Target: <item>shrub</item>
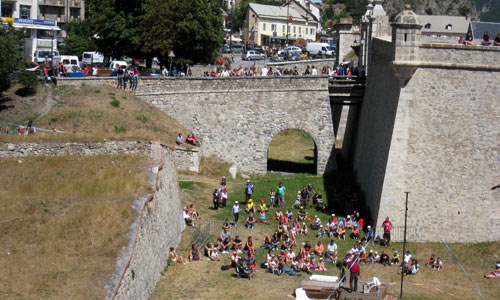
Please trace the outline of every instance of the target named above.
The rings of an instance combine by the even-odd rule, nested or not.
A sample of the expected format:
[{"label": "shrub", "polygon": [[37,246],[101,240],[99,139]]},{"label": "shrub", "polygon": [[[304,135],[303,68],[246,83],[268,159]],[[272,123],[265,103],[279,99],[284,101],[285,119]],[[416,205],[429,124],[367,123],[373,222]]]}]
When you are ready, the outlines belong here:
[{"label": "shrub", "polygon": [[119,126],[115,125],[114,128],[115,133],[117,134],[121,133],[125,133],[126,132],[126,128],[122,126]]},{"label": "shrub", "polygon": [[120,101],[116,99],[113,100],[109,102],[112,106],[113,106],[117,108],[120,106]]},{"label": "shrub", "polygon": [[141,121],[139,122],[145,123],[149,121],[149,118],[143,115],[140,115],[136,117],[136,120]]},{"label": "shrub", "polygon": [[38,79],[36,73],[31,71],[21,71],[16,77],[16,81],[24,87],[18,91],[18,95],[24,96],[31,95],[35,93],[37,85],[39,84]]}]

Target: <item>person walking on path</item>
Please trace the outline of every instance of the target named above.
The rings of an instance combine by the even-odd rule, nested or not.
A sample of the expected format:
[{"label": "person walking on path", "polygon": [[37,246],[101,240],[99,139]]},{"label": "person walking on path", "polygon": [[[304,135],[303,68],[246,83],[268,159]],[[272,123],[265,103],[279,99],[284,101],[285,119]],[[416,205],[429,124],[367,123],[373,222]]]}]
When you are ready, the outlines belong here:
[{"label": "person walking on path", "polygon": [[360,267],[358,262],[356,261],[358,260],[355,260],[349,264],[350,276],[349,281],[350,289],[351,293],[352,291],[356,292],[357,290],[358,282],[358,278],[360,275]]},{"label": "person walking on path", "polygon": [[245,185],[245,204],[247,203],[250,198],[252,198],[253,191],[254,185],[250,182],[252,181],[248,180],[247,181]]},{"label": "person walking on path", "polygon": [[280,182],[277,188],[278,203],[277,203],[280,208],[283,208],[284,206],[286,191],[286,189],[282,182]]}]

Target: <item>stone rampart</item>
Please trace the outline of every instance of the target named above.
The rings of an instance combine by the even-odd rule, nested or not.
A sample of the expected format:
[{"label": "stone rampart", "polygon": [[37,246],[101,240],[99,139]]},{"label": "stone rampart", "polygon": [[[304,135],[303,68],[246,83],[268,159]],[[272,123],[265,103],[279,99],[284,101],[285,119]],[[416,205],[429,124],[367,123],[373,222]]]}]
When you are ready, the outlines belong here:
[{"label": "stone rampart", "polygon": [[159,108],[175,119],[187,129],[196,133],[202,139],[201,153],[205,156],[213,156],[234,164],[243,172],[262,173],[267,171],[267,153],[269,145],[274,136],[283,130],[294,128],[303,130],[313,138],[317,148],[317,173],[322,174],[328,168],[336,169],[335,155],[331,155],[333,150],[334,138],[331,110],[328,91],[328,77],[308,76],[306,77],[282,77],[272,78],[262,77],[240,78],[204,78],[168,79],[161,78],[142,81],[136,95]]},{"label": "stone rampart", "polygon": [[296,67],[299,71],[300,75],[306,70],[307,66],[315,66],[319,73],[322,69],[324,67],[334,68],[337,59],[329,58],[325,59],[304,60],[298,61],[275,62],[269,62],[267,67],[280,67],[284,69],[293,69]]},{"label": "stone rampart", "polygon": [[[140,154],[151,155],[151,143],[146,141],[108,141],[104,142],[56,142],[38,143],[33,142],[25,143],[0,143],[0,156],[5,158],[12,157],[43,156],[80,155],[86,156],[90,155],[113,154]],[[175,147],[172,151],[176,159],[178,170],[198,171],[199,167],[199,153],[198,149],[188,149],[181,147]],[[163,150],[170,149],[164,145]]]},{"label": "stone rampart", "polygon": [[[410,71],[394,73],[394,64],[384,53],[374,52],[361,112],[353,164],[360,184],[377,226],[381,225],[386,216],[390,217],[394,225],[399,226],[404,224],[405,191],[409,191],[408,225],[418,229],[420,241],[478,242],[500,240],[500,231],[486,229],[499,227],[500,223],[500,209],[497,202],[500,197],[500,190],[491,188],[498,185],[500,134],[500,115],[498,83],[500,79],[499,59],[500,49],[454,45],[421,45],[419,61],[400,62],[398,71]],[[412,75],[403,80],[396,78],[398,74]]]},{"label": "stone rampart", "polygon": [[181,234],[185,227],[182,215],[181,201],[175,161],[171,152],[163,152],[162,157],[163,162],[156,170],[153,194],[135,201],[133,206],[136,210],[138,215],[129,232],[129,244],[124,250],[125,254],[119,258],[117,268],[106,288],[107,292],[107,299],[115,300],[142,299],[148,299],[153,292],[167,263],[170,247],[177,247],[181,239]]}]

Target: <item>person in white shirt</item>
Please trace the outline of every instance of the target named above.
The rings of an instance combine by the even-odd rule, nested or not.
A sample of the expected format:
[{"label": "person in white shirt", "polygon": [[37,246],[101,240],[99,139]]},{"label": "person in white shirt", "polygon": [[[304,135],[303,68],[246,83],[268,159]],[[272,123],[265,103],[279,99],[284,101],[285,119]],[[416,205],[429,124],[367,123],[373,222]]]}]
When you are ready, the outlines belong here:
[{"label": "person in white shirt", "polygon": [[261,76],[266,76],[268,75],[268,71],[269,71],[265,65],[261,70]]},{"label": "person in white shirt", "polygon": [[236,227],[238,222],[239,217],[239,213],[241,209],[239,206],[239,202],[237,201],[235,201],[233,207],[232,206],[232,210],[234,217],[234,221]]},{"label": "person in white shirt", "polygon": [[312,75],[318,75],[318,71],[316,67],[314,66],[312,66],[311,76]]}]

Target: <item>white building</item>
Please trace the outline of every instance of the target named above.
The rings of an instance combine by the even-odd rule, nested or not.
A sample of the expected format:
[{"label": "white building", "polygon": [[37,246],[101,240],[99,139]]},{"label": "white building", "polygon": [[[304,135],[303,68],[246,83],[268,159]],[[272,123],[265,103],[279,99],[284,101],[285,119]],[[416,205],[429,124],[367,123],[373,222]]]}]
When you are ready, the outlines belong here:
[{"label": "white building", "polygon": [[84,0],[0,0],[2,23],[12,23],[14,27],[27,30],[27,36],[25,39],[24,50],[25,58],[30,61],[36,61],[35,52],[43,57],[47,56],[51,57],[57,49],[58,38],[61,39],[67,36],[59,26],[77,19],[84,19]]},{"label": "white building", "polygon": [[254,3],[250,3],[248,9],[243,30],[243,37],[246,43],[257,45],[292,45],[307,41],[315,41],[318,26],[318,22],[312,18],[308,18],[303,16],[291,6],[281,6],[265,5]]}]

